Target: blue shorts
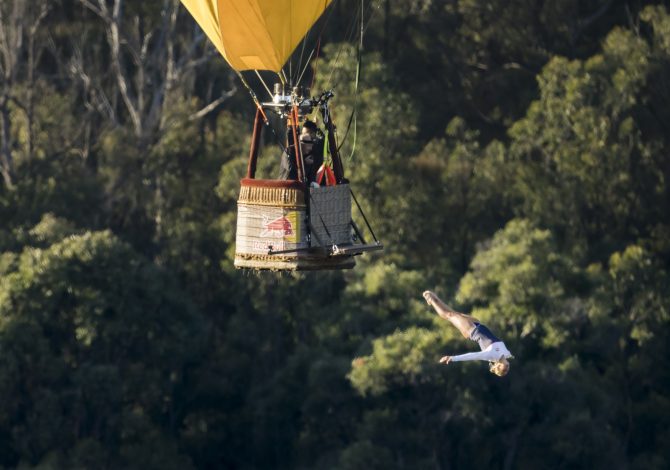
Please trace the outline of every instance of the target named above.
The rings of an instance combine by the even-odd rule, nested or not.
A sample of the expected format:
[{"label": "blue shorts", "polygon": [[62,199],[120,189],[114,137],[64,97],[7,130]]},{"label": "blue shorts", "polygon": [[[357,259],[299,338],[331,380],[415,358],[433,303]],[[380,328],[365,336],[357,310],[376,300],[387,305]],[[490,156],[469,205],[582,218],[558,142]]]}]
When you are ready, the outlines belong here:
[{"label": "blue shorts", "polygon": [[471,340],[477,342],[482,350],[486,350],[491,344],[502,341],[494,335],[485,325],[475,322],[475,327],[472,331],[470,337]]}]

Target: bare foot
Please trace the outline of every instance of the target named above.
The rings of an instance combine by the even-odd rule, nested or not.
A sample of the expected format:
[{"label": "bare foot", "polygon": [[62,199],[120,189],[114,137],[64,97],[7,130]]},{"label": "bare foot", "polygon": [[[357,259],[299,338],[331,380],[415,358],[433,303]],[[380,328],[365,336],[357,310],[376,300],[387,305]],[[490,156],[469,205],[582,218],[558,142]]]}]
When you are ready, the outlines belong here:
[{"label": "bare foot", "polygon": [[429,290],[425,290],[422,295],[428,304],[428,305],[433,306],[433,302],[438,298],[436,294]]}]

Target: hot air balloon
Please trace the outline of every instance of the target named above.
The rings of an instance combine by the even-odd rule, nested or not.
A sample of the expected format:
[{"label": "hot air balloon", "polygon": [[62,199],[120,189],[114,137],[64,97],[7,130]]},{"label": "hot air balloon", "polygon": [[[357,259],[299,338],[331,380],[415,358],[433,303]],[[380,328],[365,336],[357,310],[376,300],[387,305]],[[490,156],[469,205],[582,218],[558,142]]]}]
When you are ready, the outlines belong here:
[{"label": "hot air balloon", "polygon": [[[293,83],[287,79],[282,69],[298,44],[329,7],[332,0],[180,0],[206,35],[248,88],[257,107],[246,177],[241,180],[238,202],[235,263],[236,268],[280,270],[348,269],[355,266],[355,256],[367,251],[382,250],[382,246],[365,220],[375,242],[367,244],[361,231],[352,220],[352,199],[361,210],[345,177],[329,106],[334,94],[330,90],[311,97],[308,90],[299,85],[300,77]],[[255,177],[262,130],[269,125],[267,112],[277,113],[286,123],[287,136],[284,155],[294,170],[291,179],[274,180]],[[307,169],[302,155],[304,147],[299,137],[301,126],[315,109],[320,114],[324,127],[324,154],[329,157],[319,170],[317,182],[312,180],[314,171]],[[259,71],[274,71],[280,80],[272,92],[265,86],[271,97],[270,101],[261,103],[242,75],[243,71],[253,71],[261,78]]]}]

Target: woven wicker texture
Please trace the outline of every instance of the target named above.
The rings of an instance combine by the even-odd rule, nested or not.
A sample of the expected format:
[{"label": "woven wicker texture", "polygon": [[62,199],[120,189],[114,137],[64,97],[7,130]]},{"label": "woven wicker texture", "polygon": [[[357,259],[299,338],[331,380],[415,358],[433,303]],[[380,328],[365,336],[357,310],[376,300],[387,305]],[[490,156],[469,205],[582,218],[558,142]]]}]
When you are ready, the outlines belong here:
[{"label": "woven wicker texture", "polygon": [[[239,268],[277,270],[292,270],[350,269],[356,265],[353,256],[328,256],[306,251],[310,247],[307,238],[307,216],[303,190],[292,188],[253,186],[242,185],[238,202],[235,266]],[[310,203],[313,229],[312,248],[337,244],[351,243],[350,221],[351,217],[351,203],[348,185],[330,187],[314,188],[310,189]],[[267,254],[270,248],[275,251],[292,250],[306,250],[272,255]]]},{"label": "woven wicker texture", "polygon": [[241,186],[240,195],[238,199],[238,203],[254,204],[259,205],[296,208],[305,206],[303,191],[291,188],[252,187],[248,186]]},{"label": "woven wicker texture", "polygon": [[302,256],[292,258],[288,258],[278,255],[271,256],[241,255],[236,255],[234,264],[236,268],[240,268],[260,270],[270,270],[277,271],[281,270],[298,271],[321,270],[350,269],[355,267],[355,259],[351,256],[324,257]]},{"label": "woven wicker texture", "polygon": [[274,250],[288,250],[309,248],[305,227],[305,209],[295,210],[282,207],[275,207],[259,205],[242,204],[238,203],[236,246],[237,253],[258,254],[267,254],[270,247]]}]

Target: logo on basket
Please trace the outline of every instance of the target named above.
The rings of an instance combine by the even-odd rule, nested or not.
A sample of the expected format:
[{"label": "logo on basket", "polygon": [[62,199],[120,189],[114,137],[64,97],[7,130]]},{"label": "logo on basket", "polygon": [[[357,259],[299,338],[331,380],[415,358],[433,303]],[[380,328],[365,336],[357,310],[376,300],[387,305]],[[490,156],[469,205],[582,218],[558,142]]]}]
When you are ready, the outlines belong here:
[{"label": "logo on basket", "polygon": [[263,225],[263,229],[261,233],[261,237],[281,238],[287,236],[292,236],[294,232],[292,223],[285,215],[272,220],[264,216]]}]

